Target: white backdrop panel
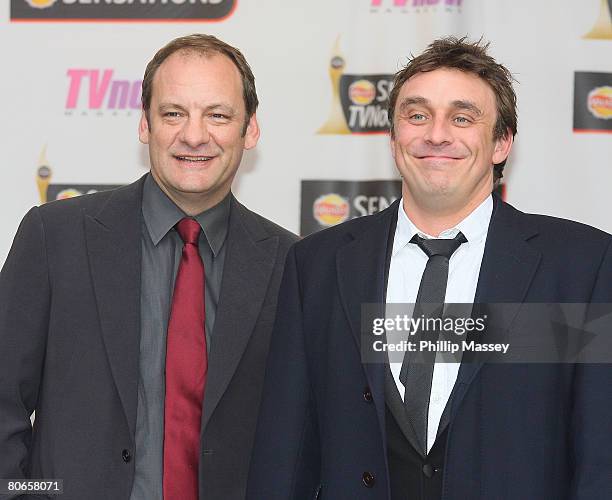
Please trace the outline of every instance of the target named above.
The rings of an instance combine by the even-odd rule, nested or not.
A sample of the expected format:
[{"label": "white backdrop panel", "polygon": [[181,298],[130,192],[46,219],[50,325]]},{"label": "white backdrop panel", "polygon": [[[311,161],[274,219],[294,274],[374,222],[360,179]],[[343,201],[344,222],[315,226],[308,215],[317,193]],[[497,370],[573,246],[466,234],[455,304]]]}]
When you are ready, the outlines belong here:
[{"label": "white backdrop panel", "polygon": [[156,50],[172,38],[194,32],[211,33],[242,49],[254,69],[261,103],[258,115],[263,135],[256,150],[246,155],[233,191],[248,206],[293,231],[299,231],[300,179],[338,179],[355,180],[396,178],[386,135],[319,135],[315,132],[327,120],[332,94],[328,70],[334,44],[337,38],[349,74],[390,74],[399,69],[411,52],[418,53],[435,37],[451,34],[490,39],[492,54],[511,69],[518,80],[519,133],[507,170],[507,200],[524,210],[576,219],[612,232],[609,187],[612,183],[612,134],[573,134],[572,127],[574,70],[612,73],[612,40],[587,40],[582,37],[594,25],[603,4],[600,0],[530,1],[460,0],[460,9],[441,0],[435,5],[416,7],[408,0],[404,7],[394,6],[394,0],[383,0],[382,7],[373,7],[373,0],[313,0],[306,2],[275,0],[239,0],[234,15],[219,23],[9,23],[9,1],[0,6],[0,41],[4,64],[0,87],[5,109],[0,124],[1,150],[5,159],[2,171],[4,190],[0,202],[0,264],[4,261],[20,219],[28,208],[40,203],[35,180],[41,150],[46,146],[54,183],[93,184],[118,184],[131,182],[147,171],[147,152],[137,139],[138,110],[109,110],[107,94],[100,111],[88,109],[88,77],[82,81],[77,108],[67,115],[66,102],[70,85],[68,69],[97,70],[113,69],[113,79],[131,82],[141,79],[146,63]]}]

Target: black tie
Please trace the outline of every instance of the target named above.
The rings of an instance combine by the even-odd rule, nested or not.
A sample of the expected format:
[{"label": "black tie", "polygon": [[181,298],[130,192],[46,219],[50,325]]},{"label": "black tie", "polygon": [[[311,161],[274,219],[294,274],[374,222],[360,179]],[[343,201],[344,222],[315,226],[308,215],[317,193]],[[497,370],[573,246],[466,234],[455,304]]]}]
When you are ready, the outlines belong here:
[{"label": "black tie", "polygon": [[[429,258],[422,276],[414,308],[413,318],[441,318],[442,316],[446,291],[450,258],[460,245],[468,240],[460,231],[453,239],[425,239],[415,234],[410,242],[418,245]],[[406,350],[400,373],[400,380],[405,388],[404,405],[408,420],[412,425],[423,448],[423,454],[427,455],[427,431],[429,403],[436,352],[432,351],[417,352],[419,362],[410,362],[410,353]],[[418,332],[414,337],[417,342],[417,349],[419,340],[427,340],[436,341],[437,337],[428,332],[419,337]]]}]

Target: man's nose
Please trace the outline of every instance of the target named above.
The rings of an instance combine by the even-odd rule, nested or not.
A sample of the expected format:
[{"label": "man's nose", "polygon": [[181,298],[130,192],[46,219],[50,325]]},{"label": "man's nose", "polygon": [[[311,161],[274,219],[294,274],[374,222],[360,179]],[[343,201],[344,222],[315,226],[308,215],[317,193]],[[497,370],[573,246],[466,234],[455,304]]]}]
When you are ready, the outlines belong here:
[{"label": "man's nose", "polygon": [[201,145],[209,142],[210,136],[205,120],[198,118],[190,117],[185,123],[181,132],[181,140],[187,145],[193,148],[196,148]]},{"label": "man's nose", "polygon": [[446,119],[437,119],[433,118],[429,124],[424,137],[426,141],[434,145],[438,145],[451,143],[453,139],[452,136],[452,128]]}]

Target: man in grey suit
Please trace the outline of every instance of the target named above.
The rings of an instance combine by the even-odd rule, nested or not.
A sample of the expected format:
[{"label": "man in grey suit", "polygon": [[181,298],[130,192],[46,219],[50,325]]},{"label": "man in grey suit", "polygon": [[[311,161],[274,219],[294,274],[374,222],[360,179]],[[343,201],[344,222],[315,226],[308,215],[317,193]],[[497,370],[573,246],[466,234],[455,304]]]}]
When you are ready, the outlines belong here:
[{"label": "man in grey suit", "polygon": [[[192,35],[173,40],[152,58],[143,79],[143,113],[139,128],[140,141],[148,145],[152,171],[133,184],[115,190],[52,203],[31,209],[21,224],[0,276],[0,479],[63,479],[63,499],[163,500],[238,500],[244,497],[270,335],[285,255],[295,236],[237,203],[230,189],[244,150],[254,148],[258,140],[257,101],[253,74],[240,51],[209,35]],[[29,416],[37,411],[32,429]]]}]

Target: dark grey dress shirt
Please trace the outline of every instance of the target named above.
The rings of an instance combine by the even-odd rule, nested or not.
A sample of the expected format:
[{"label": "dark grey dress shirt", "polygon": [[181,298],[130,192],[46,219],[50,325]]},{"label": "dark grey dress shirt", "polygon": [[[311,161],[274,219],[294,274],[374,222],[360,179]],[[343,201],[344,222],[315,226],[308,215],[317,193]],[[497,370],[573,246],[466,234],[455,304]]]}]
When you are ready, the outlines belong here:
[{"label": "dark grey dress shirt", "polygon": [[[174,283],[182,252],[183,242],[174,227],[179,220],[187,216],[165,195],[149,173],[144,185],[142,209],[143,219],[141,239],[142,252],[141,299],[141,330],[137,417],[135,443],[135,476],[130,500],[162,500],[164,409],[166,336]],[[205,305],[206,311],[205,328],[208,353],[214,340],[213,331],[224,265],[231,193],[224,200],[214,207],[194,217],[203,229],[198,243],[205,270]]]}]

